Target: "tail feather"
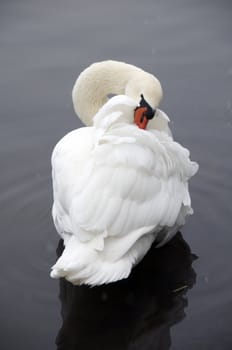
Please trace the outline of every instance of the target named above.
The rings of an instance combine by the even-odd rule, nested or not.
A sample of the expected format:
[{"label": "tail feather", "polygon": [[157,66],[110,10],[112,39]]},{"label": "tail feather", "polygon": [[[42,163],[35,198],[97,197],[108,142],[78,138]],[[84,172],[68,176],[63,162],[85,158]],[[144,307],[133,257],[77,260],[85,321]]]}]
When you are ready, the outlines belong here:
[{"label": "tail feather", "polygon": [[[116,260],[110,260],[106,258],[106,256],[92,247],[91,244],[83,243],[79,242],[75,236],[70,237],[69,241],[67,241],[65,249],[62,255],[52,268],[51,277],[56,278],[64,277],[69,281],[77,285],[85,284],[93,286],[117,281],[128,277],[132,268],[146,253],[150,247],[155,237],[153,234],[146,234],[136,241],[123,256],[121,256]],[[108,252],[107,257],[109,257],[110,249],[109,242],[107,248]]]},{"label": "tail feather", "polygon": [[84,244],[77,241],[76,237],[72,236],[69,240],[62,255],[52,268],[51,277],[56,278],[64,277],[75,285],[87,284],[93,286],[113,282],[120,279],[127,278],[131,270],[132,266],[131,262],[126,259],[122,259],[116,262],[111,262],[104,260],[102,260],[101,255],[97,250],[90,249],[86,243]]}]

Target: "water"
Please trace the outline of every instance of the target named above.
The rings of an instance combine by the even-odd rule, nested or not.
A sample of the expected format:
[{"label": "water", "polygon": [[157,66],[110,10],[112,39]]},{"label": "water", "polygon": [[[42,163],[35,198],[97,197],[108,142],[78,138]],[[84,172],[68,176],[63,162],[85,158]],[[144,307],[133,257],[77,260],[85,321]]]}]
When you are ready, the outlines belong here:
[{"label": "water", "polygon": [[[229,1],[190,0],[136,1],[90,1],[12,0],[0,3],[0,104],[1,108],[0,149],[1,158],[0,199],[1,233],[0,256],[1,276],[0,285],[1,307],[0,322],[1,346],[2,350],[21,349],[87,349],[91,348],[112,349],[193,349],[228,350],[232,348],[231,323],[232,319],[231,230],[231,207],[232,84],[231,5]],[[161,108],[165,110],[172,120],[172,129],[176,139],[191,150],[192,159],[199,161],[200,171],[190,184],[195,215],[190,218],[182,231],[168,246],[159,251],[153,249],[147,258],[134,272],[130,279],[117,285],[93,289],[73,287],[64,281],[60,282],[49,279],[49,269],[56,259],[56,250],[59,240],[52,223],[50,212],[52,201],[50,167],[50,155],[56,142],[68,131],[81,126],[73,111],[71,99],[71,88],[77,76],[89,63],[109,58],[122,60],[135,64],[157,75],[163,84],[165,95]]]}]

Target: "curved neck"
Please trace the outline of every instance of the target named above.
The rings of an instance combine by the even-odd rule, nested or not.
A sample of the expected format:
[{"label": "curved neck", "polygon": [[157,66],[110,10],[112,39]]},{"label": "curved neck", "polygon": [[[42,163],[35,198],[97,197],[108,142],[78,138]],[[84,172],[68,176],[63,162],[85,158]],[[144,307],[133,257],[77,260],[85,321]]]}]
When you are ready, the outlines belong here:
[{"label": "curved neck", "polygon": [[[134,99],[136,94],[140,98],[141,86],[148,82],[154,84],[154,78],[158,83],[158,80],[152,75],[137,67],[122,62],[112,61],[104,61],[102,62],[94,63],[82,72],[78,78],[73,88],[72,95],[74,109],[76,113],[86,126],[91,126],[93,123],[93,117],[107,100],[109,94],[126,94]],[[134,86],[140,86],[140,91],[135,91]],[[160,88],[162,93],[161,86]]]}]

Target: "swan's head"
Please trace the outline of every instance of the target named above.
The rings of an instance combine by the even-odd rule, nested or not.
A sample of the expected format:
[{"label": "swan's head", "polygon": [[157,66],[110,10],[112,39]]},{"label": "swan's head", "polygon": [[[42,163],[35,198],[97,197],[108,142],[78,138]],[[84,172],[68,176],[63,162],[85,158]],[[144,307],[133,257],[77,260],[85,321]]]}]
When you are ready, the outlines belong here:
[{"label": "swan's head", "polygon": [[98,62],[91,65],[82,72],[78,78],[73,88],[72,95],[74,110],[85,125],[89,126],[93,125],[93,118],[103,105],[107,102],[109,94],[118,95],[125,95],[133,100],[137,106],[144,109],[137,109],[137,117],[139,112],[141,119],[144,114],[149,121],[154,113],[154,111],[159,105],[163,94],[161,85],[158,79],[151,74],[146,72],[139,68],[122,62],[114,61],[109,60],[109,61]]},{"label": "swan's head", "polygon": [[135,113],[134,118],[135,122],[140,128],[145,129],[149,120],[153,119],[155,115],[156,109],[159,105],[161,101],[163,94],[162,88],[160,83],[158,79],[152,75],[143,71],[142,73],[137,73],[134,78],[130,79],[126,87],[125,91],[126,95],[134,99],[138,104],[137,108],[135,109]]}]

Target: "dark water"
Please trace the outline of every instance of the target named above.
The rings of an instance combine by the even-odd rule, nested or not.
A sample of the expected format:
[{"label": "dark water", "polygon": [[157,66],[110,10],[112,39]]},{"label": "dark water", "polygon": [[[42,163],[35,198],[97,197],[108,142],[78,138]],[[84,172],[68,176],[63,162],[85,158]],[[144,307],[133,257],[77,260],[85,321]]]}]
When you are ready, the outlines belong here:
[{"label": "dark water", "polygon": [[[91,1],[59,0],[11,0],[0,3],[0,152],[1,156],[0,199],[1,234],[0,255],[0,348],[4,350],[21,349],[118,349],[226,350],[232,349],[232,272],[231,185],[232,165],[231,161],[232,133],[232,5],[230,1],[198,0]],[[192,158],[200,163],[200,171],[190,184],[195,215],[190,218],[182,231],[169,245],[158,251],[153,249],[128,280],[115,285],[93,289],[75,287],[63,281],[59,282],[49,279],[49,269],[56,259],[56,250],[59,240],[52,223],[50,213],[52,201],[50,169],[50,154],[55,144],[65,133],[81,125],[72,110],[71,89],[78,74],[90,63],[109,58],[122,60],[135,64],[157,75],[163,84],[165,95],[162,107],[170,117],[175,138],[191,150]]]}]

